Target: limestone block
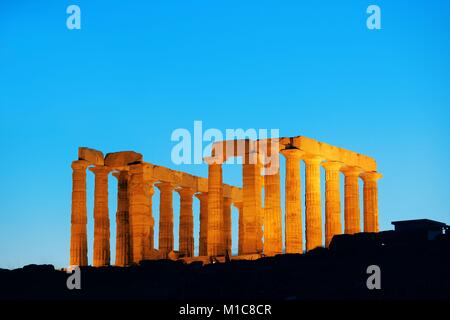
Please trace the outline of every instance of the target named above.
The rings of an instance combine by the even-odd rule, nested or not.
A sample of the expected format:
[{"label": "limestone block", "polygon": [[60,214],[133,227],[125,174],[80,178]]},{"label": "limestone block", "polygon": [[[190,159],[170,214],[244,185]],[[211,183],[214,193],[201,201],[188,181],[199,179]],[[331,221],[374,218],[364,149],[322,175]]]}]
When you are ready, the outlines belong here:
[{"label": "limestone block", "polygon": [[80,160],[84,160],[90,163],[91,165],[102,166],[104,165],[104,159],[103,154],[102,152],[97,150],[84,147],[80,147],[78,150],[78,159]]},{"label": "limestone block", "polygon": [[124,152],[108,153],[106,156],[104,161],[105,165],[113,168],[127,166],[127,165],[140,163],[144,160],[142,154],[131,151],[122,151]]}]

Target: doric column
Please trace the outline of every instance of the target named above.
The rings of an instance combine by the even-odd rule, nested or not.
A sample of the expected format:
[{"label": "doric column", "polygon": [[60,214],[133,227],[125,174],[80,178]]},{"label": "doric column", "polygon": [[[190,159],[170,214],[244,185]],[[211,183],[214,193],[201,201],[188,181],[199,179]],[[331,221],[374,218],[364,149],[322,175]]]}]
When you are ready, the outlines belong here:
[{"label": "doric column", "polygon": [[270,256],[282,253],[282,218],[280,192],[280,178],[279,167],[274,174],[266,175],[264,177],[264,216],[265,214],[264,223],[264,254]]},{"label": "doric column", "polygon": [[239,217],[238,218],[238,255],[242,255],[243,253],[243,247],[242,249],[243,243],[244,232],[243,213],[243,202],[234,202],[233,204],[238,210]]},{"label": "doric column", "polygon": [[232,227],[231,222],[232,224],[231,214],[232,212],[231,207],[232,203],[232,199],[228,197],[224,197],[223,202],[223,231],[224,239],[225,251],[228,251],[228,255],[231,256],[232,254]]},{"label": "doric column", "polygon": [[295,148],[281,150],[281,152],[286,159],[285,195],[285,253],[302,253],[303,251],[302,226],[301,207],[300,193],[301,189],[300,161],[305,152]]},{"label": "doric column", "polygon": [[340,170],[343,166],[342,162],[328,161],[321,165],[325,168],[326,174],[326,183],[325,224],[325,241],[326,247],[328,247],[334,235],[342,234],[341,218],[340,183]]},{"label": "doric column", "polygon": [[379,232],[378,211],[378,190],[377,181],[383,176],[377,172],[366,172],[362,174],[362,178],[364,182],[363,195],[364,193],[364,232]]},{"label": "doric column", "polygon": [[360,214],[359,191],[359,187],[358,178],[361,173],[361,169],[356,167],[345,167],[342,171],[345,176],[345,208],[344,212],[345,226],[345,234],[352,234],[360,232]]},{"label": "doric column", "polygon": [[79,160],[72,162],[72,167],[73,171],[72,176],[73,183],[72,190],[71,224],[70,262],[71,266],[88,266],[87,249],[87,216],[86,193],[86,170],[89,165],[88,161]]},{"label": "doric column", "polygon": [[[243,224],[244,230],[242,242],[242,249],[244,254],[246,254],[262,252],[262,226],[261,222],[262,216],[262,193],[261,164],[258,160],[255,153],[245,155],[245,159],[243,163]],[[251,161],[248,159],[254,159]]]},{"label": "doric column", "polygon": [[159,233],[159,250],[165,258],[173,249],[173,245],[174,239],[173,232],[173,195],[174,185],[167,182],[157,183],[156,185],[160,191],[160,210]]},{"label": "doric column", "polygon": [[130,230],[131,236],[130,240],[131,254],[131,262],[138,263],[143,260],[149,258],[149,253],[153,248],[153,236],[154,220],[152,214],[152,208],[153,182],[146,180],[144,164],[136,164],[130,166],[130,174],[128,182],[129,217]]},{"label": "doric column", "polygon": [[208,169],[208,217],[207,221],[208,225],[207,234],[207,255],[212,256],[225,255],[225,249],[223,241],[223,192],[222,169],[222,165],[219,163],[209,163],[210,159],[206,159],[209,164]]},{"label": "doric column", "polygon": [[115,266],[126,266],[130,264],[131,260],[130,241],[131,235],[130,235],[129,212],[128,189],[128,181],[129,175],[128,171],[122,171],[118,172],[114,172],[113,176],[117,178],[118,182],[117,193],[117,201],[116,224],[116,257]]},{"label": "doric column", "polygon": [[93,265],[97,267],[110,265],[110,225],[108,207],[108,176],[110,169],[105,166],[96,166],[90,169],[95,175],[95,187],[94,210],[94,260]]},{"label": "doric column", "polygon": [[318,247],[322,246],[322,224],[321,189],[320,183],[321,175],[321,163],[323,159],[317,156],[311,156],[304,159],[305,165],[305,176],[306,180],[305,201],[306,233],[306,250],[308,251]]},{"label": "doric column", "polygon": [[206,256],[207,254],[207,231],[208,225],[208,193],[199,193],[195,195],[199,200],[200,202],[200,217],[199,240],[199,256]]},{"label": "doric column", "polygon": [[193,257],[194,255],[193,217],[193,200],[194,190],[190,188],[181,188],[177,190],[180,196],[180,212],[179,235],[179,252],[184,255],[188,257]]}]

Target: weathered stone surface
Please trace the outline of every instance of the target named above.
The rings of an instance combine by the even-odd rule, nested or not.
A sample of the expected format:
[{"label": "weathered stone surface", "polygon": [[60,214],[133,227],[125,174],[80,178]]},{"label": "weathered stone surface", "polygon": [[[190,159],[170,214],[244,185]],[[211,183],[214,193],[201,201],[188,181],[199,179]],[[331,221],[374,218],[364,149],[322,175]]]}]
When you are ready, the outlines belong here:
[{"label": "weathered stone surface", "polygon": [[383,176],[377,172],[367,172],[362,174],[362,178],[364,182],[363,195],[364,193],[364,232],[379,232],[378,211],[378,190],[377,181]]},{"label": "weathered stone surface", "polygon": [[231,257],[232,251],[232,238],[231,211],[232,199],[227,197],[224,197],[223,202],[223,235],[224,239],[223,240],[225,248],[226,253],[228,253]]},{"label": "weathered stone surface", "polygon": [[280,193],[280,175],[278,169],[275,174],[265,175],[264,178],[264,216],[265,214],[264,223],[264,254],[270,256],[282,253],[282,217]]},{"label": "weathered stone surface", "polygon": [[308,251],[316,248],[322,246],[322,221],[321,198],[320,169],[323,158],[316,156],[309,156],[304,158],[305,166],[306,187],[305,194],[305,202],[306,206],[305,210],[306,224],[306,250]]},{"label": "weathered stone surface", "polygon": [[144,164],[138,164],[130,166],[130,176],[128,186],[129,212],[129,219],[131,234],[131,248],[132,262],[137,263],[146,259],[153,247],[153,220],[151,206],[151,199],[153,192],[152,182],[144,178],[146,174],[146,168]]},{"label": "weathered stone surface", "polygon": [[114,168],[127,166],[127,165],[140,163],[144,160],[142,154],[136,152],[130,151],[123,151],[125,152],[108,153],[105,158],[104,163],[107,166]]},{"label": "weathered stone surface", "polygon": [[261,226],[262,206],[261,165],[260,163],[250,164],[244,161],[243,168],[243,226],[244,230],[242,242],[242,249],[244,254],[246,254],[262,252],[262,233]]},{"label": "weathered stone surface", "polygon": [[208,165],[208,220],[207,243],[207,255],[212,256],[225,255],[225,250],[222,233],[223,231],[223,192],[222,169],[222,165],[213,163]]},{"label": "weathered stone surface", "polygon": [[190,188],[182,188],[177,190],[180,196],[180,212],[179,235],[179,253],[186,257],[190,257],[194,256],[194,239],[193,230],[194,226],[193,217],[193,200],[194,190]]},{"label": "weathered stone surface", "polygon": [[302,223],[300,195],[301,189],[300,162],[301,158],[304,156],[304,152],[295,148],[281,150],[281,152],[286,159],[285,197],[286,198],[285,203],[285,247],[286,253],[303,253]]},{"label": "weathered stone surface", "polygon": [[173,227],[173,196],[174,186],[173,184],[164,182],[156,184],[156,185],[160,191],[160,210],[159,233],[159,250],[162,255],[167,257],[167,256],[173,249],[174,238]]},{"label": "weathered stone surface", "polygon": [[328,247],[334,235],[342,234],[341,215],[341,204],[340,197],[341,199],[340,186],[340,170],[344,163],[338,162],[327,161],[321,165],[325,168],[326,173],[325,177],[326,181],[326,193],[325,212],[326,210],[325,219],[325,241],[326,247]]},{"label": "weathered stone surface", "polygon": [[131,236],[129,220],[129,211],[128,188],[129,173],[126,171],[112,173],[118,179],[118,186],[116,222],[116,259],[115,266],[128,266],[131,262],[131,252],[130,248]]},{"label": "weathered stone surface", "polygon": [[103,166],[104,164],[104,159],[103,154],[102,152],[97,150],[84,147],[80,147],[78,150],[78,159],[87,161],[89,164],[97,166]]},{"label": "weathered stone surface", "polygon": [[104,166],[97,166],[89,169],[95,174],[95,185],[94,208],[94,260],[93,265],[97,267],[106,266],[110,265],[110,226],[108,206],[108,176],[110,169]]},{"label": "weathered stone surface", "polygon": [[72,190],[71,228],[70,260],[70,266],[87,266],[88,262],[87,251],[87,216],[86,193],[86,170],[89,164],[86,160],[79,160],[72,163],[73,174],[72,179],[73,183]]},{"label": "weathered stone surface", "polygon": [[358,180],[361,173],[361,168],[348,166],[343,168],[342,172],[344,173],[345,177],[345,208],[344,212],[345,222],[345,234],[352,234],[360,232],[360,216],[359,185]]},{"label": "weathered stone surface", "polygon": [[199,256],[206,256],[207,254],[207,245],[208,223],[208,194],[206,193],[200,193],[195,195],[199,199],[200,203],[200,220],[199,241]]}]

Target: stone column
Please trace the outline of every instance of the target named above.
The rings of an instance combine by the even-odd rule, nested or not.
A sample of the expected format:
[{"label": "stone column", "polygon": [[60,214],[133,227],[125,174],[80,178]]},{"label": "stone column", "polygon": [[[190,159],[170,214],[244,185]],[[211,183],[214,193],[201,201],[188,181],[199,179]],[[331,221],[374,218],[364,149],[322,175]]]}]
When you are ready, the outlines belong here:
[{"label": "stone column", "polygon": [[281,209],[280,186],[280,178],[279,167],[274,174],[264,176],[264,216],[265,214],[264,223],[264,251],[265,255],[271,256],[282,253],[282,214]]},{"label": "stone column", "polygon": [[325,219],[325,241],[326,247],[328,247],[334,235],[342,234],[341,217],[341,207],[340,180],[340,170],[343,166],[342,162],[328,161],[322,164],[326,171],[326,197],[325,212],[326,210]]},{"label": "stone column", "polygon": [[193,200],[194,190],[190,188],[181,188],[177,190],[180,196],[180,213],[179,236],[179,252],[187,257],[193,257],[194,253],[193,218]]},{"label": "stone column", "polygon": [[352,234],[360,232],[360,216],[359,189],[358,178],[361,173],[361,169],[356,167],[346,167],[342,170],[345,176],[345,207],[344,211],[345,227],[345,234]]},{"label": "stone column", "polygon": [[321,195],[321,187],[320,183],[321,175],[321,163],[323,159],[317,156],[312,156],[304,159],[306,171],[305,172],[306,182],[305,199],[306,206],[305,210],[306,222],[306,250],[308,251],[318,247],[322,246],[322,218]]},{"label": "stone column", "polygon": [[232,203],[232,199],[227,197],[224,197],[223,202],[223,230],[225,250],[231,258],[232,252],[232,222],[231,215],[232,211],[231,207]]},{"label": "stone column", "polygon": [[305,152],[295,148],[281,150],[281,152],[286,159],[285,195],[285,253],[302,253],[303,251],[302,226],[301,207],[300,193],[301,189],[300,161]]},{"label": "stone column", "polygon": [[137,263],[148,258],[149,253],[153,247],[153,231],[154,221],[152,215],[152,207],[151,198],[153,194],[153,182],[147,180],[145,176],[145,168],[143,164],[130,165],[130,175],[128,185],[129,213],[129,219],[131,238],[130,244],[131,248],[131,260],[133,263]]},{"label": "stone column", "polygon": [[253,154],[246,154],[243,163],[243,224],[244,230],[242,242],[242,249],[244,254],[249,254],[262,252],[262,230],[261,226],[262,212],[262,192],[261,165],[258,160],[256,154],[252,153]]},{"label": "stone column", "polygon": [[156,184],[160,191],[160,211],[159,234],[159,251],[165,258],[173,249],[174,236],[173,231],[173,191],[175,186],[172,184],[167,182],[164,182]]},{"label": "stone column", "polygon": [[108,176],[110,169],[105,166],[96,166],[90,169],[95,175],[95,187],[94,210],[94,260],[93,265],[96,267],[106,266],[110,264],[110,225],[108,207]]},{"label": "stone column", "polygon": [[233,205],[237,208],[239,213],[238,222],[238,255],[242,255],[243,253],[243,247],[242,249],[244,233],[243,214],[243,203],[241,202],[234,202]]},{"label": "stone column", "polygon": [[209,163],[212,162],[209,158],[207,161],[209,165],[208,168],[208,217],[207,221],[208,225],[207,234],[207,255],[212,256],[225,255],[225,249],[223,241],[223,186],[222,175],[222,165],[219,163]]},{"label": "stone column", "polygon": [[200,202],[200,218],[199,239],[199,256],[207,256],[207,238],[208,216],[208,193],[199,193],[195,195],[199,200]]},{"label": "stone column", "polygon": [[88,266],[87,249],[87,216],[86,193],[86,170],[89,165],[88,161],[79,160],[72,162],[72,183],[73,181],[72,194],[71,221],[71,232],[70,255],[70,266]]},{"label": "stone column", "polygon": [[127,171],[122,171],[118,172],[114,172],[112,175],[118,179],[117,196],[116,230],[116,259],[115,266],[126,266],[130,264],[131,260],[130,243],[131,237],[130,233],[129,214],[128,187],[128,181],[129,175]]},{"label": "stone column", "polygon": [[364,193],[364,232],[379,232],[378,211],[378,190],[377,181],[383,176],[377,172],[366,172],[362,174],[362,178],[364,182],[363,195]]}]

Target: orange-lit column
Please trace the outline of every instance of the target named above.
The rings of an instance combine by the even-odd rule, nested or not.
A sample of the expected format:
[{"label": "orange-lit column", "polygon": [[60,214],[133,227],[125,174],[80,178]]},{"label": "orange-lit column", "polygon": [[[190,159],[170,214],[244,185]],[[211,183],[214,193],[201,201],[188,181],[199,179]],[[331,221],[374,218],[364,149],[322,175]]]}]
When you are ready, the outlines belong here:
[{"label": "orange-lit column", "polygon": [[317,156],[313,156],[304,158],[305,166],[306,187],[305,194],[305,198],[306,234],[306,250],[308,251],[318,247],[322,246],[322,218],[321,195],[321,188],[320,183],[321,175],[320,173],[322,158]]},{"label": "orange-lit column", "polygon": [[115,266],[124,266],[129,265],[131,261],[130,242],[129,208],[128,193],[128,181],[129,175],[127,171],[122,171],[118,172],[114,172],[112,175],[118,179],[117,196],[116,228],[116,257]]},{"label": "orange-lit column", "polygon": [[241,202],[234,202],[233,204],[238,210],[239,217],[238,218],[238,255],[242,255],[243,253],[243,248],[242,250],[244,228],[243,223],[243,216],[242,218],[243,212],[243,203]]},{"label": "orange-lit column", "polygon": [[71,225],[70,261],[70,266],[88,266],[87,249],[87,216],[86,193],[86,170],[89,165],[88,161],[81,160],[72,162],[72,180],[73,184],[72,189]]},{"label": "orange-lit column", "polygon": [[223,202],[223,229],[224,241],[225,249],[229,256],[233,255],[232,254],[232,227],[231,222],[232,224],[231,217],[232,210],[231,207],[232,203],[232,199],[228,197],[224,197]]},{"label": "orange-lit column", "polygon": [[207,247],[207,255],[210,256],[225,255],[225,249],[223,241],[223,186],[222,175],[222,165],[219,163],[213,163],[211,158],[206,160],[209,164],[208,171],[208,216]]},{"label": "orange-lit column", "polygon": [[341,195],[340,190],[340,170],[343,165],[341,162],[328,161],[322,164],[326,171],[326,184],[325,225],[325,239],[326,247],[328,247],[334,235],[342,234],[341,215],[341,203],[340,199]]},{"label": "orange-lit column", "polygon": [[281,150],[281,152],[286,159],[285,195],[285,247],[286,253],[303,253],[302,224],[300,194],[301,188],[300,161],[305,152],[295,148]]},{"label": "orange-lit column", "polygon": [[179,249],[180,253],[188,257],[194,256],[194,248],[193,225],[193,200],[194,190],[190,188],[181,188],[177,190],[180,196],[180,213],[179,236]]},{"label": "orange-lit column", "polygon": [[280,179],[279,166],[273,174],[267,175],[264,176],[264,212],[265,216],[264,223],[264,254],[270,256],[282,253],[282,215],[281,210],[280,187]]},{"label": "orange-lit column", "polygon": [[360,218],[359,189],[358,178],[361,173],[361,169],[357,167],[345,167],[342,171],[345,176],[345,208],[344,212],[345,224],[345,234],[352,234],[360,232]]},{"label": "orange-lit column", "polygon": [[110,169],[105,166],[97,166],[89,169],[95,174],[94,220],[94,260],[93,265],[97,267],[110,265],[110,225],[108,207],[108,176]]},{"label": "orange-lit column", "polygon": [[131,262],[137,263],[148,258],[149,251],[153,248],[153,231],[154,221],[152,216],[151,201],[153,193],[153,182],[146,181],[145,174],[145,169],[143,164],[136,164],[130,166],[128,185],[129,217],[130,233],[130,240]]},{"label": "orange-lit column", "polygon": [[383,176],[377,172],[366,172],[362,174],[362,178],[364,182],[363,195],[364,193],[364,232],[379,232],[378,211],[378,190],[377,181]]},{"label": "orange-lit column", "polygon": [[195,195],[199,199],[200,203],[200,219],[199,242],[199,256],[206,256],[207,254],[207,243],[208,211],[208,193],[199,193]]},{"label": "orange-lit column", "polygon": [[161,254],[165,257],[173,250],[173,243],[174,239],[173,232],[173,195],[174,185],[167,182],[157,183],[156,185],[160,191],[160,211],[159,234],[159,250]]},{"label": "orange-lit column", "polygon": [[244,229],[242,243],[242,249],[244,254],[249,254],[262,252],[262,230],[261,225],[262,213],[262,191],[261,166],[256,153],[251,153],[244,156],[243,167],[243,225]]}]

